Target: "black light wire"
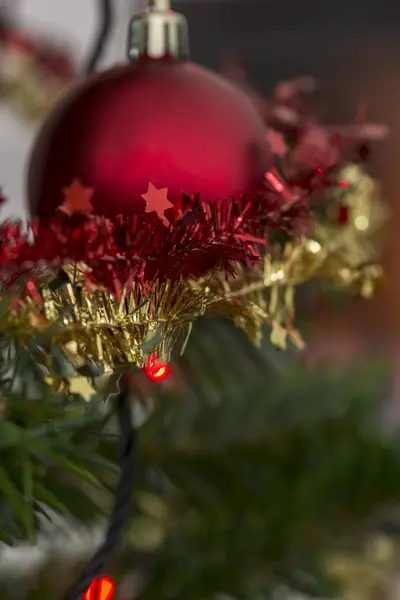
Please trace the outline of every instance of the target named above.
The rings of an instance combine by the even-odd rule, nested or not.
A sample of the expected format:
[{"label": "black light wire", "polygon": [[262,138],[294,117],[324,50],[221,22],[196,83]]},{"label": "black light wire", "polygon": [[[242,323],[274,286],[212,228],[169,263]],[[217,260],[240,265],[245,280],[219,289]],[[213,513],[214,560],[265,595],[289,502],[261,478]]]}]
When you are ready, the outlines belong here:
[{"label": "black light wire", "polygon": [[114,21],[112,7],[112,2],[115,0],[97,0],[98,4],[99,20],[99,25],[95,40],[84,70],[87,76],[93,74],[96,70],[110,36]]},{"label": "black light wire", "polygon": [[[111,397],[110,401],[115,402],[119,431],[118,460],[120,467],[120,475],[115,494],[114,504],[105,539],[102,545],[95,554],[74,585],[67,591],[61,600],[82,600],[85,594],[93,582],[103,575],[119,543],[128,518],[131,507],[135,469],[136,437],[136,432],[133,422],[133,417],[131,403],[132,396],[131,379],[126,376],[121,376],[119,380],[119,391],[117,395]],[[94,600],[98,600],[95,595]]]}]

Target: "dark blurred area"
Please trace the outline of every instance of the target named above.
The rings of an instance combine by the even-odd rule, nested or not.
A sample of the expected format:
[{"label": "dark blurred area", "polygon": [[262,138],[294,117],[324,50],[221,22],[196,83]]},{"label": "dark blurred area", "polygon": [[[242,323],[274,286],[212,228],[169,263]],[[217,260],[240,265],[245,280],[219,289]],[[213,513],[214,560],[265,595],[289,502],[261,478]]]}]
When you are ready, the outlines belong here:
[{"label": "dark blurred area", "polygon": [[[265,1],[215,1],[205,2],[194,0],[174,3],[175,9],[185,13],[190,23],[192,56],[194,60],[218,69],[222,52],[233,52],[242,54],[246,59],[250,81],[265,93],[269,93],[276,81],[308,72],[317,77],[331,103],[336,104],[335,118],[352,118],[351,104],[359,101],[359,95],[368,92],[371,79],[384,74],[385,68],[398,63],[400,48],[398,33],[400,22],[400,6],[389,2],[380,3],[373,0],[352,3],[340,1],[328,4],[310,0],[300,3],[285,1],[280,3]],[[352,81],[351,90],[346,91],[347,103],[340,102],[340,89],[333,95],[335,89],[345,87]]]}]

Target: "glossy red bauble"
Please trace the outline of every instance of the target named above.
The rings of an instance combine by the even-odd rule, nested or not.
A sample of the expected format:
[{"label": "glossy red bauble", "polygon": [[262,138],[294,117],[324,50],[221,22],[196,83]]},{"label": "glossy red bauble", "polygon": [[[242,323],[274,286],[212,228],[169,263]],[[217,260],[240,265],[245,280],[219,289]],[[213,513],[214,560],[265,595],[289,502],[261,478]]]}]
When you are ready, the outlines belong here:
[{"label": "glossy red bauble", "polygon": [[137,62],[102,73],[81,84],[58,106],[45,124],[34,148],[30,166],[28,193],[31,213],[43,217],[51,216],[63,200],[62,190],[77,179],[86,187],[94,190],[91,201],[95,213],[110,217],[120,214],[126,216],[143,212],[145,205],[143,196],[151,183],[158,188],[168,188],[168,199],[175,203],[182,191],[190,195],[199,193],[201,200],[206,202],[235,194],[252,192],[261,185],[265,171],[271,166],[271,156],[265,141],[264,124],[246,94],[223,78],[201,67],[188,62],[142,59]]}]

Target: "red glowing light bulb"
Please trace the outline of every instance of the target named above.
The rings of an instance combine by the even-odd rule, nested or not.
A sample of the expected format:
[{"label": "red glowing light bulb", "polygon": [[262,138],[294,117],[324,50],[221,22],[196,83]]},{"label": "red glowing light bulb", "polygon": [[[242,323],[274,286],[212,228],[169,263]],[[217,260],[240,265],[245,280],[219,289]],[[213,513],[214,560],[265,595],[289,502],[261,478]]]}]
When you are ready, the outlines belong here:
[{"label": "red glowing light bulb", "polygon": [[154,356],[149,358],[147,365],[143,369],[146,375],[151,381],[155,381],[160,382],[167,378],[169,374],[169,366],[165,364],[158,360]]},{"label": "red glowing light bulb", "polygon": [[106,577],[103,577],[98,580],[97,579],[93,580],[89,588],[85,594],[83,600],[112,600],[113,596],[114,596],[115,586],[114,582],[110,578]]}]

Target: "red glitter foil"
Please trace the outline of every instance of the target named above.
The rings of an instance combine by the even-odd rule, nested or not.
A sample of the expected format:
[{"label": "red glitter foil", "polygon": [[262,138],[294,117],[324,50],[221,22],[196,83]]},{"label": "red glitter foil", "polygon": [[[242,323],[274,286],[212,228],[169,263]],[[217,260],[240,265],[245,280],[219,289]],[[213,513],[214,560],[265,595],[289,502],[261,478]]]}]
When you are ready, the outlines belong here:
[{"label": "red glitter foil", "polygon": [[273,229],[282,228],[294,232],[309,216],[306,194],[284,196],[273,189],[267,188],[258,194],[243,196],[237,200],[226,199],[204,204],[197,198],[182,197],[179,205],[172,208],[173,213],[168,216],[170,226],[165,226],[154,212],[132,217],[105,218],[91,214],[78,214],[68,215],[60,210],[54,218],[45,221],[33,220],[28,227],[20,221],[5,221],[0,226],[0,271],[3,281],[12,281],[15,276],[30,275],[33,269],[40,266],[58,267],[68,264],[85,263],[90,282],[114,291],[116,287],[136,281],[146,283],[156,280],[178,280],[182,278],[199,278],[215,268],[232,274],[238,264],[247,265],[260,258],[256,247],[267,242],[269,232]]}]

